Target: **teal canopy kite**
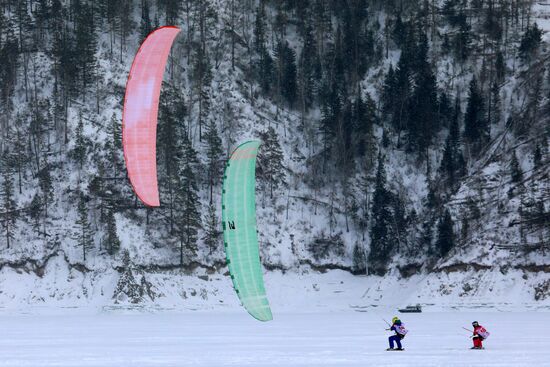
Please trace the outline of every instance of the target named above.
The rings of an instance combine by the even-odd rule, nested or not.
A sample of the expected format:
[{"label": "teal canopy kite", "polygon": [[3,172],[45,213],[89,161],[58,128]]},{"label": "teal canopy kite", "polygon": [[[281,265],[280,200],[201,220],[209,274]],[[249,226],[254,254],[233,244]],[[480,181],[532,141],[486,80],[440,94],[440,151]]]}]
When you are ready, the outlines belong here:
[{"label": "teal canopy kite", "polygon": [[262,321],[272,320],[272,316],[264,285],[262,267],[260,262],[255,209],[255,166],[257,153],[261,142],[257,141],[249,141],[242,144],[234,150],[226,166],[223,183],[222,200],[222,223],[224,235],[224,244],[227,262],[234,288],[245,309],[256,319]]}]

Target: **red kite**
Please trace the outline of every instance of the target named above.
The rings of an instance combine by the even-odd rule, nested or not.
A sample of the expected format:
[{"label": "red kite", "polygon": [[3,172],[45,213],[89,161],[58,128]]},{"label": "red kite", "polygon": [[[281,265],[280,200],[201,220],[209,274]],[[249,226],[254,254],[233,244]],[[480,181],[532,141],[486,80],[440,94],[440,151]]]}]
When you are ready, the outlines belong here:
[{"label": "red kite", "polygon": [[122,137],[125,161],[129,178],[135,193],[144,204],[153,207],[160,206],[157,178],[156,155],[156,133],[158,109],[160,90],[167,60],[172,44],[180,29],[174,26],[165,26],[152,31],[141,45],[135,57],[131,67],[126,87],[122,123]]}]

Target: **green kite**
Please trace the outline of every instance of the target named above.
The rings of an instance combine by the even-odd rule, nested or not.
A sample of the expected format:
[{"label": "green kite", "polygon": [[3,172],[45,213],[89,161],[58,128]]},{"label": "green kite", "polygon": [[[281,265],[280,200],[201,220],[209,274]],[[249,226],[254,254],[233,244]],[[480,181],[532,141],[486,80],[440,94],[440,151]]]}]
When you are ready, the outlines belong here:
[{"label": "green kite", "polygon": [[273,318],[265,290],[262,267],[260,261],[256,222],[255,199],[255,164],[260,141],[248,141],[237,147],[233,152],[226,166],[224,177],[222,193],[222,223],[224,235],[224,244],[227,262],[234,288],[244,308],[256,319],[262,321],[269,321]]}]

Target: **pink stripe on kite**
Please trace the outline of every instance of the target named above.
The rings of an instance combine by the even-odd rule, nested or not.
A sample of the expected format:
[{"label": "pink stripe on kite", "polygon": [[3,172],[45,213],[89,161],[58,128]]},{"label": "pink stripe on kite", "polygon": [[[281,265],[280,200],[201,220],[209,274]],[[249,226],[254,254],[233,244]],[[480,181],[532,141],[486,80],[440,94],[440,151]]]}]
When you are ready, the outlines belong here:
[{"label": "pink stripe on kite", "polygon": [[166,26],[157,29],[150,33],[140,47],[134,59],[127,81],[122,123],[122,134],[124,155],[129,179],[136,194],[144,204],[155,207],[160,205],[157,179],[156,154],[156,134],[158,107],[161,86],[167,60],[172,44],[180,29],[174,26]]}]

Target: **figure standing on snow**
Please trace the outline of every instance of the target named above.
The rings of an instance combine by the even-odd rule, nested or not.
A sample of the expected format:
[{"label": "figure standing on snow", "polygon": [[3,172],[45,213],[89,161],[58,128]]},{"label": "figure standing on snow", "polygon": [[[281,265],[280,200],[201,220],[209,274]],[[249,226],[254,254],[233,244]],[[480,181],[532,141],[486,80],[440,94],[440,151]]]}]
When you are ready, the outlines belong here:
[{"label": "figure standing on snow", "polygon": [[488,338],[489,334],[490,335],[488,331],[476,321],[475,320],[472,324],[473,328],[474,327],[472,339],[473,341],[473,347],[470,349],[483,349],[482,341]]},{"label": "figure standing on snow", "polygon": [[[401,351],[405,349],[402,346],[401,341],[405,336],[408,331],[405,326],[397,316],[392,319],[392,325],[388,330],[394,331],[395,335],[390,336],[388,340],[389,340],[389,346],[388,351],[397,350]],[[398,346],[394,350],[394,342]]]}]

